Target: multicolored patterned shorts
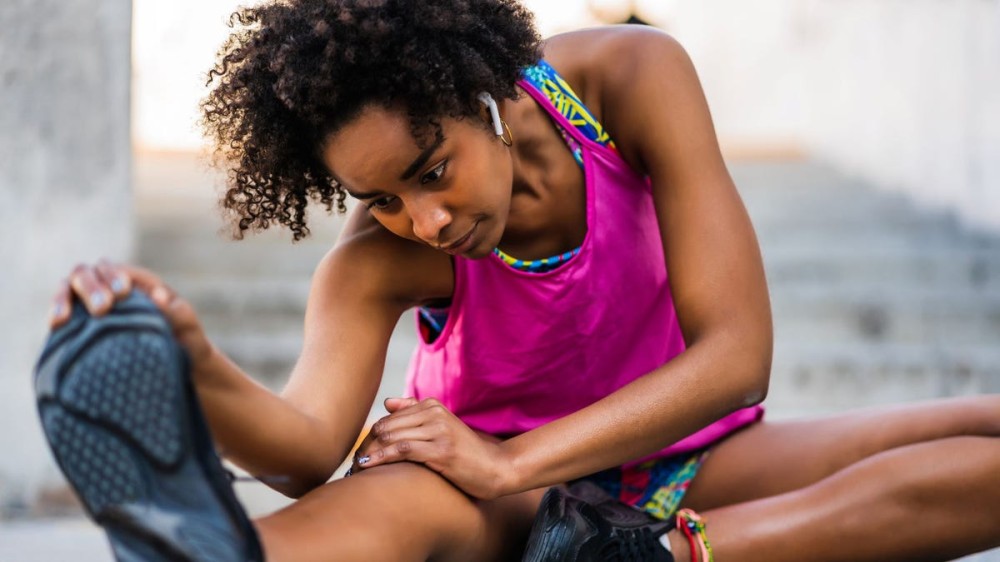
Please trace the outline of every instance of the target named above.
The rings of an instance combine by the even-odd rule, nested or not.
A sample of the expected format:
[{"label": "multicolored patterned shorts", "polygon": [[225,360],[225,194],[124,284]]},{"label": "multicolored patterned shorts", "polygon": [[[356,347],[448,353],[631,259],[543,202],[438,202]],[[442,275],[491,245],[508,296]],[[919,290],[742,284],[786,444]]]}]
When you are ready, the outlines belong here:
[{"label": "multicolored patterned shorts", "polygon": [[596,473],[577,480],[587,480],[597,485],[621,501],[644,510],[659,519],[665,520],[674,515],[698,470],[710,452],[710,448],[646,462],[628,469],[617,467]]}]

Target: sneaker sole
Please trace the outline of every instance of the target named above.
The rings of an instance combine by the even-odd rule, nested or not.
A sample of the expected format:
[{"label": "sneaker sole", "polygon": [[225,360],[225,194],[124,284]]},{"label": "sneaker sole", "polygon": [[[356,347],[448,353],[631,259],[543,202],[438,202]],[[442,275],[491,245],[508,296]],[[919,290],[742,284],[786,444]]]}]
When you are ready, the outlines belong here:
[{"label": "sneaker sole", "polygon": [[[666,521],[657,521],[643,511],[634,508],[616,509],[608,504],[615,501],[606,491],[589,482],[583,481],[568,486],[555,486],[546,491],[535,518],[524,557],[522,562],[595,562],[607,560],[621,560],[616,555],[601,552],[598,537],[607,537],[612,531],[612,526],[634,527],[647,526],[654,535],[673,529],[673,523]],[[597,544],[591,541],[597,539]]]},{"label": "sneaker sole", "polygon": [[58,464],[82,502],[89,516],[106,530],[117,561],[243,562],[263,560],[255,531],[232,490],[231,484],[216,453],[190,379],[187,356],[175,341],[170,328],[155,306],[142,293],[134,292],[103,317],[92,317],[77,303],[69,321],[51,334],[35,371],[35,392],[43,429]]},{"label": "sneaker sole", "polygon": [[579,548],[582,544],[574,544],[581,523],[585,523],[595,535],[598,530],[591,521],[581,521],[581,517],[575,517],[568,508],[566,491],[560,485],[548,489],[544,495],[536,515],[528,541],[526,550],[522,562],[567,562],[580,560]]}]

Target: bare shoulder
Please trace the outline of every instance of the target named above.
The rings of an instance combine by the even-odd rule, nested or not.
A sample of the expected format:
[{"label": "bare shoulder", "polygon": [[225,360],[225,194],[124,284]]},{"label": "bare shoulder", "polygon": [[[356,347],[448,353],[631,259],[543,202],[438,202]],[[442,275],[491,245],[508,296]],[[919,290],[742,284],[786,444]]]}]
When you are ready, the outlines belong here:
[{"label": "bare shoulder", "polygon": [[687,55],[680,43],[670,35],[655,27],[640,25],[611,25],[571,31],[553,36],[545,40],[543,46],[544,56],[551,62],[557,62],[583,86],[613,81],[618,78],[634,76],[648,69],[651,62],[660,66],[686,62]]},{"label": "bare shoulder", "polygon": [[675,91],[700,87],[694,68],[683,46],[670,35],[654,27],[637,25],[613,25],[568,32],[551,37],[544,43],[544,55],[577,91],[585,103],[609,132],[621,149],[623,157],[636,169],[645,173],[649,171],[636,144],[633,124],[634,116],[661,110],[670,103]]},{"label": "bare shoulder", "polygon": [[352,297],[364,297],[370,300],[394,304],[407,308],[427,302],[449,298],[453,290],[452,265],[448,256],[431,248],[399,237],[386,230],[359,206],[352,212],[336,245],[321,261],[314,275],[313,293],[324,290],[349,291]]}]

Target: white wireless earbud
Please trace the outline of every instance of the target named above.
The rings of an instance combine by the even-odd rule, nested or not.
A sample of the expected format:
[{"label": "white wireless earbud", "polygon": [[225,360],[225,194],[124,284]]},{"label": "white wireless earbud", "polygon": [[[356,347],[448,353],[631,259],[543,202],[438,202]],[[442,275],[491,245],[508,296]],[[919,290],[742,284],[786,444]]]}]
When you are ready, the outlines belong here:
[{"label": "white wireless earbud", "polygon": [[502,137],[504,132],[501,124],[501,120],[497,104],[490,94],[486,92],[482,92],[476,97],[480,102],[487,106],[490,112],[495,132],[497,136]]}]

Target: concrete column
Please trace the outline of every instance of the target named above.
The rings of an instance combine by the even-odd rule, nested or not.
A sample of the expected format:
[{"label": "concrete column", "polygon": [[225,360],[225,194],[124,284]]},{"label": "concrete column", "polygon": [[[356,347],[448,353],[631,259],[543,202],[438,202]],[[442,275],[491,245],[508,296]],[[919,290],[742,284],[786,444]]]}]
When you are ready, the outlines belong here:
[{"label": "concrete column", "polygon": [[0,516],[20,514],[31,507],[41,490],[60,486],[61,479],[41,434],[31,386],[33,363],[46,334],[46,318],[51,294],[74,263],[104,256],[119,260],[130,259],[133,243],[130,137],[130,0],[5,0],[0,3],[0,164],[0,357]]}]

